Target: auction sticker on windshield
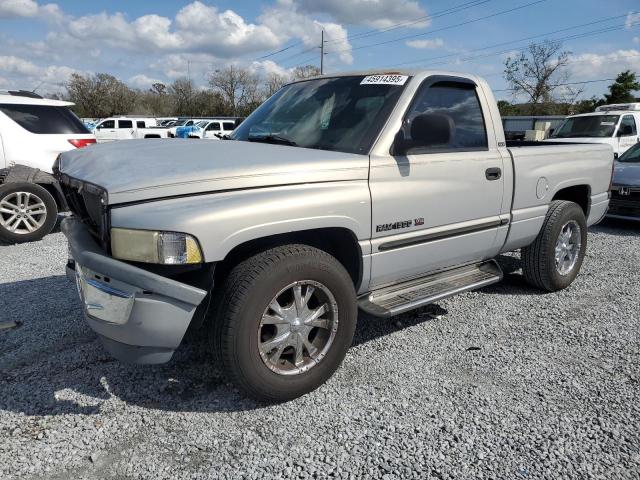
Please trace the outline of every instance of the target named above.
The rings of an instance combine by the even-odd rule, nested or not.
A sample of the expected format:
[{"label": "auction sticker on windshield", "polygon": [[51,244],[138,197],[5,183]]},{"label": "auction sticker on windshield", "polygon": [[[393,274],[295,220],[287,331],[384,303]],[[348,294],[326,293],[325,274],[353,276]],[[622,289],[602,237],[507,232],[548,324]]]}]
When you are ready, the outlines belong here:
[{"label": "auction sticker on windshield", "polygon": [[366,77],[361,81],[361,85],[383,84],[390,85],[404,85],[409,77],[405,75],[371,75]]}]

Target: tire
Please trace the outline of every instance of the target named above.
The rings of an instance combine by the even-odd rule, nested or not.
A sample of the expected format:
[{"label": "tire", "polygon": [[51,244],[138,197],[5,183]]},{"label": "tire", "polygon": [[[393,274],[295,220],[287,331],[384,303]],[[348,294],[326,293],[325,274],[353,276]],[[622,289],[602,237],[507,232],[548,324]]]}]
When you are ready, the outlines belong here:
[{"label": "tire", "polygon": [[[522,262],[524,276],[529,284],[540,289],[552,292],[566,288],[573,282],[580,270],[587,247],[587,227],[584,212],[576,203],[568,201],[552,201],[542,228],[532,244],[522,249]],[[571,227],[572,237],[565,245],[574,246],[572,252],[566,251],[564,246],[557,246],[562,232],[565,236],[568,231],[567,226]],[[556,247],[563,260],[559,264],[556,258]],[[580,244],[576,245],[579,238]],[[577,226],[579,231],[575,231]]]},{"label": "tire", "polygon": [[[260,401],[281,402],[296,398],[314,390],[328,380],[338,368],[352,342],[357,318],[356,296],[352,280],[346,270],[335,258],[323,251],[306,245],[287,245],[270,249],[246,259],[233,268],[216,297],[216,309],[213,327],[211,331],[214,351],[226,375],[247,395]],[[317,322],[326,322],[324,327],[297,326],[289,324],[261,325],[264,319],[274,318],[281,319],[275,311],[270,309],[273,300],[284,307],[298,310],[293,301],[296,284],[306,298],[310,285],[314,288],[303,312],[322,307],[326,313],[319,315],[335,322],[318,318]],[[266,345],[281,338],[281,328],[287,338],[281,345],[306,335],[311,349],[315,349],[316,359],[306,345],[299,350],[307,353],[298,367],[297,347],[277,347],[269,354]],[[307,334],[293,329],[312,328]]]},{"label": "tire", "polygon": [[[0,240],[9,243],[20,243],[36,241],[41,239],[52,231],[57,221],[58,209],[54,198],[48,191],[39,185],[31,183],[9,183],[0,186]],[[26,209],[19,209],[19,205],[24,205],[25,198],[28,204]],[[15,219],[16,215],[23,217]]]}]

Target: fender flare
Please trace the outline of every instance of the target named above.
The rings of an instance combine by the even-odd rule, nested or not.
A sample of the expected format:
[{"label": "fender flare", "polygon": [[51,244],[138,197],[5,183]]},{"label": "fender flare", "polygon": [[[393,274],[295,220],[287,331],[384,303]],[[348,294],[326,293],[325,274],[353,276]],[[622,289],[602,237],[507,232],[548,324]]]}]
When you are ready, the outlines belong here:
[{"label": "fender flare", "polygon": [[45,187],[54,197],[58,206],[60,211],[68,210],[68,208],[64,195],[56,178],[51,174],[29,166],[21,165],[15,165],[8,168],[0,169],[0,185],[12,183],[34,183]]}]

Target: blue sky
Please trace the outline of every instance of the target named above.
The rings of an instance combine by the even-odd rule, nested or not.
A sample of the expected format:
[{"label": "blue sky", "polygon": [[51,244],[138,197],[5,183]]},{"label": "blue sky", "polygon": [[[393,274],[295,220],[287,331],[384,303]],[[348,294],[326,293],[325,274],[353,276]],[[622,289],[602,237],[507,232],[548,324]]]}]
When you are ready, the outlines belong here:
[{"label": "blue sky", "polygon": [[[72,1],[0,0],[0,88],[37,88],[44,92],[60,91],[71,73],[111,73],[137,88],[146,88],[154,81],[169,82],[188,73],[198,84],[205,85],[208,73],[231,64],[241,65],[261,74],[285,74],[298,64],[319,64],[320,31],[324,29],[327,42],[325,64],[328,72],[372,68],[384,70],[402,66],[468,71],[484,75],[502,99],[510,96],[501,73],[505,58],[516,53],[528,43],[573,36],[564,41],[564,49],[570,51],[569,83],[607,79],[626,69],[640,72],[640,5],[637,0],[506,0],[350,0],[192,1]],[[583,84],[585,97],[603,94],[609,81]]]}]

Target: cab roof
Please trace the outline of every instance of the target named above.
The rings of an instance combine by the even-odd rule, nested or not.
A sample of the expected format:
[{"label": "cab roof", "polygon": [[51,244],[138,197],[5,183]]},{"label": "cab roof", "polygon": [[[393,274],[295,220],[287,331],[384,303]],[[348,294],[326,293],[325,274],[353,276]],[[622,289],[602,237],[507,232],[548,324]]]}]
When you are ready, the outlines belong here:
[{"label": "cab roof", "polygon": [[298,80],[290,83],[295,83],[302,81],[321,78],[325,78],[349,76],[387,75],[404,75],[417,78],[421,80],[427,77],[438,75],[456,77],[471,80],[476,83],[481,83],[480,77],[469,73],[440,70],[414,69],[402,69],[384,68],[382,69],[373,69],[354,71],[339,72],[320,75]]}]

